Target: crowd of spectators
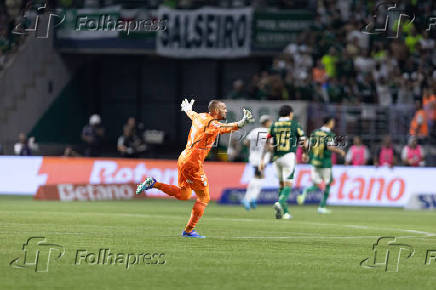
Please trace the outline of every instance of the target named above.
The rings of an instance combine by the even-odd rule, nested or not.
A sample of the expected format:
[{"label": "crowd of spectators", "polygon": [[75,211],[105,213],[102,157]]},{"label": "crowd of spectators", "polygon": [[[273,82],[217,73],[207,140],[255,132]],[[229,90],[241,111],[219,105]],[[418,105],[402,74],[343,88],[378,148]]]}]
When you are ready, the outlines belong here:
[{"label": "crowd of spectators", "polygon": [[14,42],[14,38],[11,32],[11,26],[13,26],[13,21],[9,15],[8,9],[5,4],[5,0],[0,0],[0,72],[4,67],[7,60],[7,54],[12,50]]},{"label": "crowd of spectators", "polygon": [[[411,23],[406,20],[400,22],[398,36],[391,38],[362,32],[367,24],[373,23],[373,16],[376,10],[376,1],[349,1],[323,0],[310,1],[264,0],[251,1],[239,0],[179,0],[118,1],[114,0],[58,0],[49,2],[58,7],[93,8],[119,4],[131,8],[156,8],[162,5],[173,8],[198,8],[205,5],[221,7],[243,7],[249,5],[255,8],[308,8],[315,12],[313,24],[306,30],[297,35],[296,40],[285,47],[282,52],[273,57],[270,67],[255,73],[248,79],[238,78],[233,81],[231,90],[226,97],[230,99],[276,100],[304,100],[328,104],[343,104],[347,105],[376,104],[383,106],[398,104],[416,105],[416,112],[411,121],[409,133],[412,137],[400,154],[390,148],[392,141],[387,137],[376,151],[365,148],[360,138],[355,137],[346,158],[343,162],[350,165],[357,164],[383,164],[392,152],[392,163],[409,165],[422,163],[413,161],[409,157],[415,153],[424,158],[424,149],[420,147],[436,132],[436,64],[435,37],[436,27],[430,27],[428,19],[436,8],[432,1],[402,1],[397,8],[409,15],[415,15],[416,19]],[[21,0],[0,0],[0,70],[4,54],[14,50],[19,42],[19,38],[11,32],[18,22],[22,20],[29,1]],[[120,155],[126,157],[138,157],[147,149],[143,134],[138,132],[134,118],[130,118],[117,141],[117,149]],[[82,138],[86,146],[84,155],[94,156],[101,151],[101,142],[105,131],[96,124],[89,123],[83,130]],[[229,160],[241,161],[242,146],[237,142],[228,149]],[[76,151],[67,148],[65,155],[74,156]],[[386,15],[377,15],[377,23],[386,19]]]},{"label": "crowd of spectators", "polygon": [[[298,35],[296,41],[291,43],[278,55],[273,59],[271,67],[255,74],[249,79],[235,79],[228,97],[234,99],[279,100],[306,100],[329,103],[358,105],[362,103],[369,103],[382,105],[401,104],[413,104],[417,100],[422,100],[425,89],[436,91],[436,62],[435,41],[436,28],[426,31],[429,26],[426,16],[431,16],[434,8],[433,2],[421,2],[398,7],[410,14],[414,13],[417,17],[413,23],[403,20],[400,24],[400,31],[397,38],[369,34],[363,32],[363,28],[372,21],[372,9],[375,9],[373,1],[318,1],[317,11],[313,26]],[[376,20],[386,20],[381,15]]]},{"label": "crowd of spectators", "polygon": [[[24,31],[20,31],[30,26],[31,19],[34,19],[34,12],[33,5],[39,1],[25,0],[0,0],[0,71],[2,71],[11,57],[17,50],[20,44],[23,42],[25,34],[19,34]],[[41,3],[45,2],[40,1]]]},{"label": "crowd of spectators", "polygon": [[[312,26],[298,35],[295,41],[286,46],[272,61],[270,67],[255,73],[249,79],[237,78],[233,81],[231,90],[227,95],[227,99],[280,100],[304,100],[318,103],[357,106],[364,104],[373,104],[387,107],[395,104],[416,105],[416,112],[411,121],[409,133],[419,145],[435,144],[436,136],[436,57],[435,45],[436,27],[431,26],[431,18],[436,7],[433,2],[404,1],[397,4],[397,9],[408,15],[415,15],[416,19],[412,23],[405,18],[399,23],[389,23],[394,26],[399,24],[398,37],[392,37],[397,31],[392,27],[384,35],[364,32],[374,32],[374,25],[378,28],[383,26],[387,16],[379,11],[388,11],[389,3],[384,3],[385,7],[377,7],[375,1],[322,1],[317,1],[315,18]],[[371,160],[370,155],[371,150],[357,145],[350,150],[361,152],[362,164],[377,164],[379,160]],[[404,158],[409,151],[402,150],[403,154],[397,154],[397,164],[410,165]],[[343,163],[352,164],[350,151]],[[360,138],[355,138],[354,142],[361,143]],[[424,157],[424,148],[418,150]]]}]

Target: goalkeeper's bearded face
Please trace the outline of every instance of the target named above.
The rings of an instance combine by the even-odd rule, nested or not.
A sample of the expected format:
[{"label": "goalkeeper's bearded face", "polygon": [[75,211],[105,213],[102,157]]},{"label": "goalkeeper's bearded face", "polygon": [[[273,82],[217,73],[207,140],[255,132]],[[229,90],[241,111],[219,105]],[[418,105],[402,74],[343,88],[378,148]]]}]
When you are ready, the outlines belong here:
[{"label": "goalkeeper's bearded face", "polygon": [[218,120],[222,120],[226,119],[227,112],[227,108],[225,104],[226,103],[221,102],[217,105],[216,110],[216,117]]}]

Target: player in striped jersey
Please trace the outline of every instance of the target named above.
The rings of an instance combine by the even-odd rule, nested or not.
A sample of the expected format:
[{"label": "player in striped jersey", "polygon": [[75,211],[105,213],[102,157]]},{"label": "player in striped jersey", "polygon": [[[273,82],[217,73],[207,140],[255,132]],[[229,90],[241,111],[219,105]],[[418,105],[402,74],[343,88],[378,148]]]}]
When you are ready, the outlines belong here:
[{"label": "player in striped jersey", "polygon": [[343,157],[345,156],[345,152],[336,146],[336,136],[332,131],[335,126],[335,119],[332,117],[326,117],[321,128],[314,130],[311,135],[308,143],[309,149],[309,156],[312,167],[312,179],[313,185],[303,191],[303,194],[298,196],[297,199],[298,204],[303,204],[306,197],[309,192],[314,191],[319,188],[320,189],[323,182],[324,182],[324,195],[318,209],[318,213],[323,214],[327,214],[331,212],[326,208],[326,204],[330,191],[330,185],[333,180],[332,175],[332,170],[331,151],[339,154]]},{"label": "player in striped jersey", "polygon": [[291,191],[291,187],[294,180],[294,175],[296,163],[296,156],[295,154],[298,144],[305,141],[305,134],[298,121],[293,118],[293,110],[291,106],[287,105],[283,105],[279,110],[279,119],[271,125],[267,138],[272,141],[267,143],[263,152],[259,169],[263,169],[264,165],[263,158],[268,150],[268,146],[272,145],[273,157],[272,159],[276,168],[280,184],[279,197],[278,201],[274,205],[275,215],[277,219],[291,219],[292,217],[288,209],[287,201]]}]

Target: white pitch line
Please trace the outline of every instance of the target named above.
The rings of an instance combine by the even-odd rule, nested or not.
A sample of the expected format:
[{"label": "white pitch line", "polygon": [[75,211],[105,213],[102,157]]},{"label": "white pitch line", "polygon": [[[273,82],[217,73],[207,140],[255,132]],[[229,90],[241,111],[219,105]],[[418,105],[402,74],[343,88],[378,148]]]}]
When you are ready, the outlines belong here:
[{"label": "white pitch line", "polygon": [[[350,225],[327,223],[323,223],[300,221],[290,221],[296,223],[323,226],[323,227],[328,226],[341,227],[361,229],[370,230],[376,230],[399,231],[404,232],[421,234],[427,237],[435,237],[436,233],[407,229],[389,228],[383,227],[379,227],[360,225],[356,225],[350,224]],[[154,218],[161,217],[167,219],[176,219],[183,218],[179,216],[155,215],[138,213],[133,214],[127,213],[79,213],[82,215],[117,215],[129,217],[138,217],[138,216],[150,218]],[[257,222],[255,223],[264,222],[271,222],[271,220],[260,219],[240,218],[209,217],[207,217],[207,220],[218,220],[238,222]],[[51,211],[47,213],[54,214],[68,214],[68,213],[56,211]],[[110,227],[114,226],[100,225],[83,225],[86,226]],[[419,238],[421,237],[409,236],[405,236],[402,238]],[[29,212],[35,212],[33,211],[26,211]]]},{"label": "white pitch line", "polygon": [[[246,237],[232,237],[230,238],[237,239],[315,239],[346,239],[363,239],[367,238],[376,239],[381,237],[379,236],[280,236],[275,237],[273,236],[260,236],[256,237],[252,236],[248,236]],[[398,236],[395,238],[424,238],[426,237],[416,236]]]},{"label": "white pitch line", "polygon": [[[326,223],[299,221],[292,221],[290,222],[297,223],[324,226],[344,227],[351,228],[370,230],[379,230],[400,231],[405,232],[422,234],[431,237],[436,236],[436,233],[432,233],[423,231],[404,229],[386,228],[362,225],[346,225],[342,224]],[[157,218],[161,217],[167,219],[177,219],[184,218],[181,216],[153,215],[152,214],[136,213],[79,213],[82,215],[116,215],[128,217],[134,217]],[[266,222],[270,223],[271,220],[262,219],[242,218],[236,218],[214,217],[204,217],[208,220],[217,220],[237,222],[254,222],[258,223],[262,222]],[[55,211],[51,211],[50,214],[63,214],[65,215],[69,213]],[[97,225],[100,227],[112,227],[105,225]],[[87,226],[94,226],[92,225],[84,225]]]},{"label": "white pitch line", "polygon": [[431,233],[423,231],[411,230],[404,230],[402,231],[413,233],[423,234],[429,237],[435,237],[436,235],[435,233]]},{"label": "white pitch line", "polygon": [[[208,236],[208,238],[217,239],[252,239],[273,240],[296,239],[376,239],[381,237],[379,236],[324,236],[311,235],[307,236],[258,236],[224,237],[221,236],[219,237]],[[91,235],[87,232],[58,232],[44,231],[39,234],[48,235]],[[407,238],[420,239],[427,239],[430,237],[414,236],[396,236],[396,238],[407,239]],[[5,232],[1,231],[0,234],[35,234],[35,232]],[[158,237],[176,238],[180,237],[177,235],[171,235],[167,236],[160,236]],[[102,233],[96,233],[100,236],[112,237],[115,235],[110,235]]]},{"label": "white pitch line", "polygon": [[346,227],[357,229],[368,229],[368,226],[354,225],[349,225]]},{"label": "white pitch line", "polygon": [[432,237],[436,236],[436,233],[433,233],[422,231],[407,229],[392,228],[386,227],[367,226],[365,225],[352,225],[354,224],[348,225],[339,224],[323,223],[318,223],[301,221],[300,223],[304,223],[309,224],[323,226],[334,226],[352,228],[360,229],[373,230],[380,230],[399,231],[413,233],[422,234],[428,237]]},{"label": "white pitch line", "polygon": [[[45,235],[53,234],[54,235],[88,235],[91,233],[77,232],[60,232],[42,231],[38,231],[38,234]],[[10,232],[0,231],[1,234],[31,234],[36,235],[34,230],[32,233],[31,231],[15,232]],[[101,235],[100,233],[99,235]]]}]

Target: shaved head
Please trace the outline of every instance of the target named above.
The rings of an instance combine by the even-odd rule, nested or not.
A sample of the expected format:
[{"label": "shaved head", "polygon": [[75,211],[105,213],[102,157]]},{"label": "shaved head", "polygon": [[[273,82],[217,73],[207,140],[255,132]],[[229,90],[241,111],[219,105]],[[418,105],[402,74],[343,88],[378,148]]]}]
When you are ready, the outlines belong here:
[{"label": "shaved head", "polygon": [[210,115],[219,120],[227,119],[226,118],[227,110],[226,106],[222,101],[216,100],[211,100],[209,103],[208,107]]},{"label": "shaved head", "polygon": [[217,109],[218,109],[219,104],[222,103],[221,101],[217,100],[212,100],[209,102],[208,109],[210,113],[212,113]]}]

